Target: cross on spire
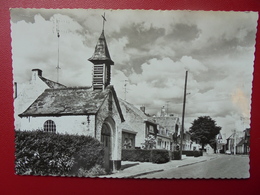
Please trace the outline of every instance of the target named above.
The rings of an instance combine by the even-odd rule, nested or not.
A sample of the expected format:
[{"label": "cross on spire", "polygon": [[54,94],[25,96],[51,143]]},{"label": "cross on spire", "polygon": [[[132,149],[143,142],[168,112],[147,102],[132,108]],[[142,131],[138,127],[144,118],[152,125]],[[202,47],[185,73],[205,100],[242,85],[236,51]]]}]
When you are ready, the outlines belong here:
[{"label": "cross on spire", "polygon": [[105,16],[105,12],[104,15],[101,15],[103,19],[103,29],[102,29],[104,32],[104,27],[106,19]]}]

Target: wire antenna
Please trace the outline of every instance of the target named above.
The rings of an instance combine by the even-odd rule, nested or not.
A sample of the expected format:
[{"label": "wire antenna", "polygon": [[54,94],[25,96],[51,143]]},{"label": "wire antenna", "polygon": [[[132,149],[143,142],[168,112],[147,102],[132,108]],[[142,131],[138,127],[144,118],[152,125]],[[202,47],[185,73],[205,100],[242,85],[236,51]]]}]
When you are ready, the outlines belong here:
[{"label": "wire antenna", "polygon": [[125,80],[124,87],[124,99],[126,102],[126,94],[128,93],[127,88],[127,84],[128,80]]},{"label": "wire antenna", "polygon": [[59,70],[61,69],[60,66],[60,58],[59,60],[60,56],[60,50],[59,52],[60,48],[59,50],[60,45],[59,41],[60,35],[59,25],[59,21],[57,19],[56,22],[56,29],[58,41],[58,49],[57,64],[56,68],[57,72],[57,82],[59,82]]}]

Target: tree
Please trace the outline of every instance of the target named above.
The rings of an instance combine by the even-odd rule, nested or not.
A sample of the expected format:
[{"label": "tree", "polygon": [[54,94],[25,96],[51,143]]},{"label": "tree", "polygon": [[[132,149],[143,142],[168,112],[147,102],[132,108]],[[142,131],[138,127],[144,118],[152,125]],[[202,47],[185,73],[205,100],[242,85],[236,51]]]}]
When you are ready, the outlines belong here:
[{"label": "tree", "polygon": [[216,125],[216,121],[211,118],[212,117],[206,116],[200,116],[192,122],[192,126],[190,128],[191,137],[192,141],[196,141],[200,143],[202,146],[203,151],[206,144],[210,144],[214,143],[216,135],[220,133],[221,127]]},{"label": "tree", "polygon": [[154,136],[153,135],[149,135],[146,139],[145,137],[145,141],[146,142],[142,143],[142,148],[145,149],[149,149],[147,150],[152,149],[156,148],[156,140]]}]

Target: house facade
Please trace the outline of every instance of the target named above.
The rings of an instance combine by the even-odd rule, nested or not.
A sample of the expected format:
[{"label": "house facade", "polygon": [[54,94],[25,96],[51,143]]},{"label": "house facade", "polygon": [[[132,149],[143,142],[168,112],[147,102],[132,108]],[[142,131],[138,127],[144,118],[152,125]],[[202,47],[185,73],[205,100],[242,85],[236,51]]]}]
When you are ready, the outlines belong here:
[{"label": "house facade", "polygon": [[145,138],[149,136],[149,135],[153,135],[156,139],[158,133],[157,124],[153,121],[151,117],[147,115],[141,110],[137,108],[132,104],[126,101],[119,98],[119,101],[120,105],[125,121],[125,122],[121,124],[122,132],[122,147],[126,149],[129,148],[142,148]]},{"label": "house facade", "polygon": [[240,142],[241,143],[242,140],[244,136],[244,132],[240,131],[233,131],[235,132],[231,134],[227,139],[226,148],[225,146],[226,150],[228,150],[233,154],[237,154],[238,150],[237,152],[237,146]]},{"label": "house facade", "polygon": [[32,79],[28,82],[23,84],[20,84],[14,83],[14,105],[15,109],[14,111],[15,125],[15,129],[18,130],[21,128],[21,120],[19,116],[18,115],[22,113],[25,110],[35,101],[37,97],[43,93],[45,89],[52,89],[65,88],[67,87],[61,84],[50,80],[44,77],[43,78],[43,73],[41,69],[32,69],[31,78]]},{"label": "house facade", "polygon": [[[159,132],[159,136],[162,135],[162,138],[159,139],[161,139],[163,143],[161,144],[166,144],[166,148],[170,148],[168,149],[171,150],[176,150],[177,142],[177,137],[180,132],[180,122],[179,117],[175,116],[172,114],[168,115],[165,111],[163,106],[161,113],[161,116],[154,116],[152,117],[154,121],[158,124],[161,130]],[[165,147],[164,145],[163,149]],[[166,138],[167,140],[164,139]],[[163,133],[160,133],[161,132]],[[169,144],[169,147],[168,146]]]},{"label": "house facade", "polygon": [[173,144],[172,133],[170,133],[170,131],[166,128],[162,126],[158,125],[157,143],[157,144],[156,148],[159,149],[173,150],[172,148]]},{"label": "house facade", "polygon": [[240,141],[236,146],[236,150],[237,154],[249,154],[250,150],[250,128],[248,128],[243,131],[244,132],[244,136],[240,138],[242,139]]}]

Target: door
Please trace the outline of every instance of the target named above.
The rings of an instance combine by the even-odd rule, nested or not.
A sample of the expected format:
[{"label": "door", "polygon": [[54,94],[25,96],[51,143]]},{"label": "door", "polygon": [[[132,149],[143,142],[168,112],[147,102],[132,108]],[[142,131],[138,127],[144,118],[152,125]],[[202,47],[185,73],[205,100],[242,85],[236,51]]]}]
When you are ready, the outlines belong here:
[{"label": "door", "polygon": [[101,134],[101,142],[103,143],[104,147],[104,167],[107,172],[110,172],[111,168],[110,166],[111,152],[111,134],[109,126],[107,124],[103,124]]}]

